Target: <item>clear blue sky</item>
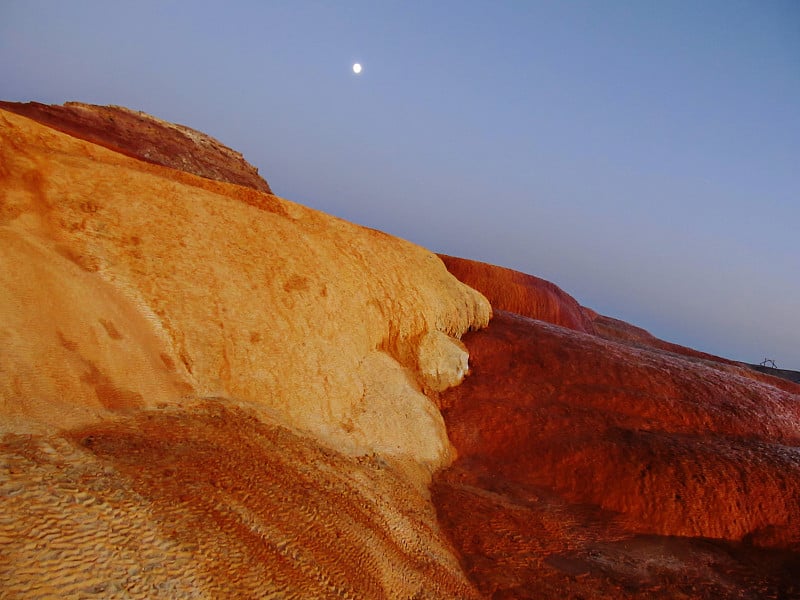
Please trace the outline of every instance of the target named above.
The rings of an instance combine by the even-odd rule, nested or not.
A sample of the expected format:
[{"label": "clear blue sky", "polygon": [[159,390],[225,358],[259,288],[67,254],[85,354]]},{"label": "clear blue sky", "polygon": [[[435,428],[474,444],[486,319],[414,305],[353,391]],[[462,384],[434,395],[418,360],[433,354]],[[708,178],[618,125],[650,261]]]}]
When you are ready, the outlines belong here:
[{"label": "clear blue sky", "polygon": [[[0,5],[0,99],[60,103],[70,100],[129,106],[206,131],[246,155],[281,196],[408,239],[434,250],[508,266],[554,281],[587,306],[644,327],[662,338],[751,363],[772,357],[782,367],[800,369],[800,3],[794,0],[497,2],[437,1],[237,2],[1,0]],[[356,60],[365,66],[359,77],[350,70]]]}]

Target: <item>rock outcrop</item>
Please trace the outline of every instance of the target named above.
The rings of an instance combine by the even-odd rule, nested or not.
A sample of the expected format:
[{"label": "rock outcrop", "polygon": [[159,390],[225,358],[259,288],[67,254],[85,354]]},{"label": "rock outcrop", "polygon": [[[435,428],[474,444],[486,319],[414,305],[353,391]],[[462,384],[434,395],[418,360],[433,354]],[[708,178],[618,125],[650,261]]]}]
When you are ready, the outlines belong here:
[{"label": "rock outcrop", "polygon": [[794,575],[800,560],[800,387],[785,381],[787,389],[749,378],[747,370],[646,347],[634,347],[499,310],[487,329],[464,337],[471,359],[472,374],[463,385],[442,395],[445,421],[459,457],[453,466],[437,475],[434,496],[441,522],[461,552],[470,577],[487,597],[537,597],[670,598],[798,597],[800,590]]},{"label": "rock outcrop", "polygon": [[73,102],[62,105],[48,105],[35,102],[21,103],[0,101],[0,109],[20,114],[63,132],[138,159],[176,169],[211,179],[250,187],[271,194],[269,184],[258,174],[258,170],[246,161],[241,154],[225,146],[217,140],[208,135],[188,127],[167,122],[140,111],[134,111],[118,106],[102,106]]},{"label": "rock outcrop", "polygon": [[551,283],[503,268],[430,253],[417,246],[278,198],[241,156],[200,133],[122,108],[6,104],[0,116],[0,598],[178,598],[215,597],[343,598],[800,598],[800,385],[655,338],[644,330],[593,312]]},{"label": "rock outcrop", "polygon": [[[1,114],[2,156],[0,222],[5,269],[2,314],[7,324],[1,339],[11,362],[0,378],[4,416],[58,427],[86,422],[101,415],[179,400],[183,394],[227,396],[275,410],[288,424],[312,432],[334,447],[357,453],[378,451],[436,467],[449,458],[446,433],[435,405],[421,393],[429,373],[453,372],[448,384],[457,384],[460,368],[448,355],[463,352],[455,339],[468,329],[485,325],[490,313],[485,299],[453,278],[435,255],[401,240],[336,219],[262,192],[195,176],[134,160],[6,112]],[[422,341],[433,338],[436,352]]]},{"label": "rock outcrop", "polygon": [[[486,299],[454,278],[435,255],[410,243],[321,214],[263,191],[178,170],[131,157],[152,145],[144,130],[167,143],[159,152],[172,156],[172,127],[136,113],[71,105],[65,112],[81,115],[77,137],[0,109],[0,406],[0,576],[3,597],[359,597],[476,597],[448,541],[439,531],[426,486],[432,471],[452,461],[451,447],[436,402],[439,392],[462,381],[468,365],[460,335],[487,324],[491,309]],[[83,139],[106,114],[138,122],[113,129],[105,143],[123,154]],[[205,148],[205,140],[177,127],[177,134]]]},{"label": "rock outcrop", "polygon": [[573,297],[552,283],[537,277],[502,267],[467,259],[443,255],[439,255],[451,273],[467,284],[485,295],[494,308],[561,326],[580,332],[593,334],[611,341],[619,342],[637,348],[650,348],[681,356],[789,391],[796,389],[778,378],[794,381],[796,377],[792,372],[764,369],[753,369],[753,365],[748,365],[659,339],[647,331],[624,321],[603,315],[578,303]]},{"label": "rock outcrop", "polygon": [[472,260],[444,255],[439,255],[451,273],[463,282],[484,294],[495,309],[511,312],[532,318],[549,322],[578,331],[589,333],[595,333],[592,316],[585,311],[574,298],[552,283],[537,277],[509,269]]}]

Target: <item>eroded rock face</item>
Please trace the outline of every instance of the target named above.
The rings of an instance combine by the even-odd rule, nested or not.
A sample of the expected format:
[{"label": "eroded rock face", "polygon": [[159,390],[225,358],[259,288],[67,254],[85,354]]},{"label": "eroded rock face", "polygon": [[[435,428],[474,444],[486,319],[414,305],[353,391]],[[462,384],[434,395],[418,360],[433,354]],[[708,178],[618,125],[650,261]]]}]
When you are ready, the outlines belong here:
[{"label": "eroded rock face", "polygon": [[594,334],[611,341],[620,342],[635,348],[651,348],[713,365],[717,368],[726,369],[742,376],[790,391],[794,390],[793,383],[785,384],[782,379],[796,379],[796,373],[759,373],[748,365],[659,339],[640,327],[598,313],[590,308],[582,306],[570,295],[552,283],[537,277],[513,270],[468,259],[440,255],[448,270],[463,282],[484,294],[495,308],[557,325],[581,332]]},{"label": "eroded rock face", "polygon": [[502,267],[476,261],[444,255],[440,255],[448,270],[460,280],[485,295],[495,309],[511,312],[532,318],[545,321],[586,333],[595,333],[591,316],[585,312],[575,299],[552,283],[537,277]]},{"label": "eroded rock face", "polygon": [[35,102],[19,103],[0,101],[0,108],[26,116],[58,130],[138,159],[176,169],[211,179],[250,187],[263,192],[271,193],[268,183],[258,174],[258,170],[247,162],[240,153],[230,149],[206,134],[187,127],[170,123],[144,113],[117,106],[101,106],[72,102],[61,105],[47,105]]},{"label": "eroded rock face", "polygon": [[785,390],[741,375],[740,370],[645,347],[633,347],[498,310],[488,329],[465,336],[473,372],[464,384],[442,395],[445,420],[459,457],[453,466],[437,476],[434,495],[442,523],[464,556],[467,571],[483,593],[493,597],[569,597],[569,593],[594,597],[734,597],[800,593],[795,576],[800,551],[800,386]]},{"label": "eroded rock face", "polygon": [[452,277],[434,254],[385,234],[353,225],[267,194],[144,163],[50,129],[28,119],[6,112],[0,114],[2,164],[0,214],[4,271],[3,317],[16,325],[2,330],[2,345],[12,349],[13,368],[0,374],[4,414],[45,428],[79,424],[111,412],[178,400],[184,394],[228,396],[251,401],[278,412],[287,424],[312,432],[341,451],[385,453],[433,468],[449,460],[449,443],[437,409],[422,393],[422,375],[417,371],[420,340],[433,332],[454,338],[489,321],[487,300]]},{"label": "eroded rock face", "polygon": [[[137,127],[153,127],[154,143],[169,155],[172,126],[125,110],[72,106],[56,113],[63,129],[65,114],[78,115],[78,138],[0,109],[0,401],[0,582],[10,597],[232,597],[477,598],[446,538],[439,531],[426,488],[433,470],[451,461],[451,448],[436,401],[437,392],[462,381],[468,360],[459,336],[488,322],[491,310],[486,299],[454,278],[435,255],[409,243],[322,214],[250,187],[222,182],[127,156],[85,140],[106,116],[141,121],[100,136],[108,147],[125,141],[125,154],[138,156],[143,138]],[[206,139],[176,127],[177,133],[203,147]]]}]

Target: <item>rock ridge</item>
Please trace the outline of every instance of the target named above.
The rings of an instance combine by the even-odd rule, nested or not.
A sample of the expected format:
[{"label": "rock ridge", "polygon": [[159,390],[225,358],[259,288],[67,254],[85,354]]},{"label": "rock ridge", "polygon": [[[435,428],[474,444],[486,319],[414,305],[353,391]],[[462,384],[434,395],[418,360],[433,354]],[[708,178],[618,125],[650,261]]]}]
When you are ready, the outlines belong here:
[{"label": "rock ridge", "polygon": [[5,416],[47,428],[85,422],[100,415],[178,401],[184,395],[223,396],[256,403],[279,414],[288,424],[313,433],[342,451],[379,452],[434,468],[448,462],[451,449],[434,398],[422,394],[429,387],[440,388],[459,382],[464,372],[457,337],[488,322],[491,310],[485,298],[450,275],[436,256],[410,243],[323,214],[263,192],[214,181],[132,159],[9,112],[1,112],[0,233],[3,237],[4,316],[19,325],[1,332],[14,366],[0,375]]},{"label": "rock ridge", "polygon": [[152,163],[173,168],[214,180],[246,186],[267,193],[272,193],[269,184],[258,174],[258,170],[247,162],[241,154],[208,135],[194,129],[162,120],[146,113],[119,106],[102,106],[69,101],[63,105],[47,105],[36,102],[20,103],[0,101],[0,108],[33,119],[70,135],[103,146],[120,153]]}]

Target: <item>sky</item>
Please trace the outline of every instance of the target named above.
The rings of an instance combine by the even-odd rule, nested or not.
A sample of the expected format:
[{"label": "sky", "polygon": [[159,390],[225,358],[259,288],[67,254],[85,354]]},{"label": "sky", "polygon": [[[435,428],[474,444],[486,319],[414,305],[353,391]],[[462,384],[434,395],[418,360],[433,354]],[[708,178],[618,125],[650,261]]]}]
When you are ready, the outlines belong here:
[{"label": "sky", "polygon": [[[585,306],[639,326],[664,339],[734,359],[757,363],[769,357],[781,368],[800,369],[800,4],[794,0],[468,1],[250,1],[0,0],[0,99],[52,103],[71,101],[123,105],[204,131],[245,155],[282,197],[409,240],[435,251],[511,267],[555,282]],[[351,70],[356,61],[364,66],[359,76]]]}]

